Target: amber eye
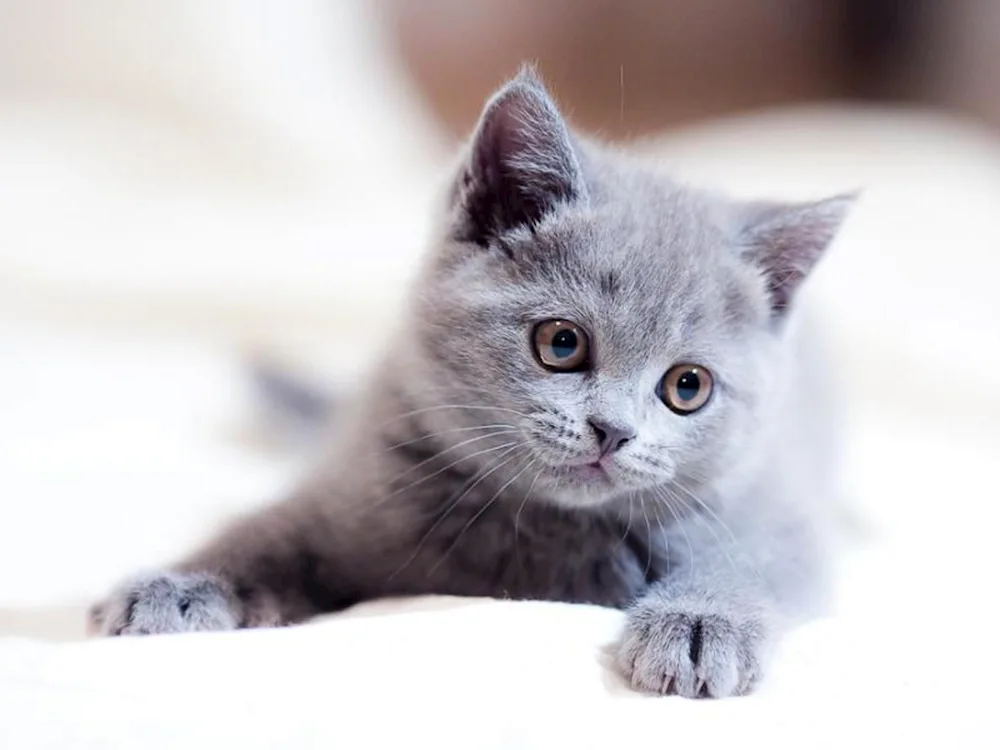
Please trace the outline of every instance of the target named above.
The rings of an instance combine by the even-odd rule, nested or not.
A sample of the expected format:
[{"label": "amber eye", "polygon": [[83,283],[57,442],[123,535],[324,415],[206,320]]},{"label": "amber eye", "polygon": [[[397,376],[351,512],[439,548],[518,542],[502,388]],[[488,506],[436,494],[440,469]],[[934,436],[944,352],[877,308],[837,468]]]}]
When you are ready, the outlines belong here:
[{"label": "amber eye", "polygon": [[589,343],[587,333],[579,326],[566,320],[549,320],[538,324],[534,330],[533,338],[536,356],[542,365],[549,369],[559,371],[572,371],[584,368],[588,364]]},{"label": "amber eye", "polygon": [[708,370],[697,365],[687,364],[679,364],[668,370],[661,382],[659,395],[663,402],[674,412],[681,415],[688,415],[702,408],[709,400],[713,391],[713,378]]}]

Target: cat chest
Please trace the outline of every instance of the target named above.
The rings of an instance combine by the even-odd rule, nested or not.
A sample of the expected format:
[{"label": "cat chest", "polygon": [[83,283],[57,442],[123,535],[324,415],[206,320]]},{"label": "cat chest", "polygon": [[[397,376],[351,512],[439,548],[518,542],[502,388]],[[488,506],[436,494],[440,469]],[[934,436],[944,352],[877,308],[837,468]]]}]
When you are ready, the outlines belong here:
[{"label": "cat chest", "polygon": [[415,561],[413,575],[423,577],[428,593],[592,603],[623,608],[660,575],[665,563],[662,552],[636,529],[628,529],[605,517],[566,513],[547,507],[509,507],[497,502],[493,507],[453,510],[446,519],[437,518],[423,534],[423,545]]}]

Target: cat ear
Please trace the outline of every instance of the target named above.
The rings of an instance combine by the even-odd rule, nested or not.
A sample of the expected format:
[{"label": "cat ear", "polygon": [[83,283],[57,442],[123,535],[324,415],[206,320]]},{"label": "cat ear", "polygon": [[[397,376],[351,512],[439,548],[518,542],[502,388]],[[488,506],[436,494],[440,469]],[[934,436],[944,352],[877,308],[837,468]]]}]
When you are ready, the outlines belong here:
[{"label": "cat ear", "polygon": [[568,128],[552,99],[532,68],[526,67],[488,101],[478,123],[462,173],[456,196],[461,238],[484,245],[493,237],[518,226],[534,224],[558,204],[586,200],[587,190]]},{"label": "cat ear", "polygon": [[741,206],[740,246],[744,256],[758,267],[765,274],[773,312],[779,317],[789,307],[799,287],[808,276],[834,238],[858,195],[853,193],[809,203],[784,203],[754,202]]}]

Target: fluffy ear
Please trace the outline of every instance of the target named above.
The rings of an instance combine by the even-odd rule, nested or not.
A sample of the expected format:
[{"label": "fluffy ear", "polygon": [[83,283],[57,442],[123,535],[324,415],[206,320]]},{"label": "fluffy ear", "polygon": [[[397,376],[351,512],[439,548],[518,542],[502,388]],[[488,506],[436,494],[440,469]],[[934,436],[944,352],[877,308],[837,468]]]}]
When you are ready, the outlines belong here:
[{"label": "fluffy ear", "polygon": [[532,68],[526,66],[516,77],[501,88],[486,104],[472,140],[470,151],[459,181],[456,198],[459,215],[458,230],[461,239],[487,245],[490,239],[518,226],[533,224],[559,203],[586,200],[586,188],[568,128],[554,103]]},{"label": "fluffy ear", "polygon": [[767,280],[773,312],[780,317],[790,305],[797,291],[834,238],[856,198],[856,194],[846,194],[815,202],[805,203],[776,203],[758,202],[742,205],[741,210],[740,246],[745,257],[761,269]]}]

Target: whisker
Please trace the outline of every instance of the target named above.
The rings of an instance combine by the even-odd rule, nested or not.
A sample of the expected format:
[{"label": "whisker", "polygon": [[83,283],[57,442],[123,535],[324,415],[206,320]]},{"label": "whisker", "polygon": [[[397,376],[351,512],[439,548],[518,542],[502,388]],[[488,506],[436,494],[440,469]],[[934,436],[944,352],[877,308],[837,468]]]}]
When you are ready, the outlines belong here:
[{"label": "whisker", "polygon": [[493,424],[460,427],[452,428],[431,433],[425,433],[409,440],[393,444],[385,447],[382,452],[386,452],[413,444],[421,441],[448,434],[465,432],[495,428],[509,428],[505,431],[515,431],[519,429],[517,426],[504,423],[491,423]]},{"label": "whisker", "polygon": [[658,503],[654,501],[653,506],[655,513],[655,517],[660,530],[664,550],[666,573],[669,576],[669,564],[670,546],[666,530],[663,524],[663,520],[657,509]]},{"label": "whisker", "polygon": [[[772,535],[769,532],[767,525],[759,519],[753,514],[747,514],[746,517],[747,522],[752,523],[759,534],[768,539],[772,539]],[[704,475],[693,472],[687,472],[691,479],[706,485],[710,481]],[[680,486],[684,487],[689,494],[692,492],[692,488],[687,486],[682,481],[677,483]]]},{"label": "whisker", "polygon": [[520,560],[519,539],[519,520],[532,492],[534,487],[544,468],[539,469],[528,488],[522,501],[515,515],[514,522],[514,536],[515,554]]},{"label": "whisker", "polygon": [[692,543],[681,516],[673,506],[669,495],[660,487],[656,487],[655,489],[658,496],[664,503],[674,520],[675,527],[680,530],[686,542],[688,553],[689,584],[693,582],[694,576],[695,556]]},{"label": "whisker", "polygon": [[508,487],[516,481],[527,470],[537,462],[537,459],[532,459],[519,471],[510,479],[502,485],[494,494],[467,522],[455,537],[436,563],[428,570],[428,575],[434,572],[444,561],[450,553],[457,545],[459,541],[466,531],[486,512]]},{"label": "whisker", "polygon": [[[393,483],[404,477],[411,472],[433,462],[445,454],[476,442],[490,439],[496,436],[505,435],[509,433],[506,429],[498,429],[497,431],[473,437],[447,447],[427,458],[414,464],[409,465],[405,470],[394,477],[389,483]],[[453,464],[449,464],[446,468],[450,468],[465,459],[461,458]]]},{"label": "whisker", "polygon": [[634,506],[635,491],[630,491],[629,496],[629,513],[626,527],[620,539],[619,546],[624,543],[630,532],[632,523]]},{"label": "whisker", "polygon": [[640,493],[639,497],[641,504],[641,512],[644,519],[647,531],[647,539],[646,543],[647,549],[647,558],[646,565],[644,569],[644,578],[648,578],[649,573],[652,563],[652,552],[651,531],[651,527],[649,522],[648,513],[646,509],[644,496]]},{"label": "whisker", "polygon": [[[727,546],[715,531],[712,523],[700,513],[693,512],[693,515],[713,537],[719,550],[725,557],[735,573],[739,573],[740,569],[733,557],[729,553]],[[694,500],[702,508],[711,513],[711,515],[729,535],[735,547],[740,548],[739,542],[722,520],[710,509],[706,503],[682,485],[677,484],[672,486],[684,490],[686,494]],[[749,562],[749,566],[756,577],[761,578],[760,573],[753,564]],[[675,500],[686,505],[680,496],[672,492],[671,493]]]},{"label": "whisker", "polygon": [[688,510],[691,518],[700,522],[703,527],[711,534],[718,548],[729,561],[735,570],[737,570],[735,563],[732,558],[728,553],[727,549],[711,524],[686,501],[681,497],[673,492],[671,488],[664,486],[663,488],[672,498],[676,502],[683,508]]},{"label": "whisker", "polygon": [[[452,468],[462,462],[491,452],[518,445],[520,441],[511,441],[463,456],[448,464],[440,469],[413,482],[401,488],[396,489],[385,496],[379,499],[376,505],[380,504],[429,480]],[[406,471],[391,481],[396,481],[410,471]],[[438,454],[427,461],[432,460],[442,455]],[[491,435],[484,437],[494,437]],[[418,467],[415,466],[410,469]]]},{"label": "whisker", "polygon": [[683,484],[678,482],[673,485],[675,488],[682,490],[690,497],[707,513],[720,525],[729,537],[734,546],[740,546],[736,537],[728,526],[709,505]]},{"label": "whisker", "polygon": [[393,417],[379,425],[379,427],[384,427],[396,421],[421,414],[437,411],[448,410],[457,410],[484,411],[510,413],[525,418],[530,418],[530,415],[520,411],[504,407],[481,405],[457,404],[443,404],[424,407],[400,414]]},{"label": "whisker", "polygon": [[[485,479],[499,469],[517,457],[512,456],[495,465],[485,473],[480,475],[455,498],[449,501],[449,505],[446,509],[431,526],[420,539],[409,558],[388,577],[390,581],[416,559],[424,544],[468,494]],[[499,456],[497,460],[503,459],[515,450],[525,447],[527,443],[522,442],[516,444]]]}]

